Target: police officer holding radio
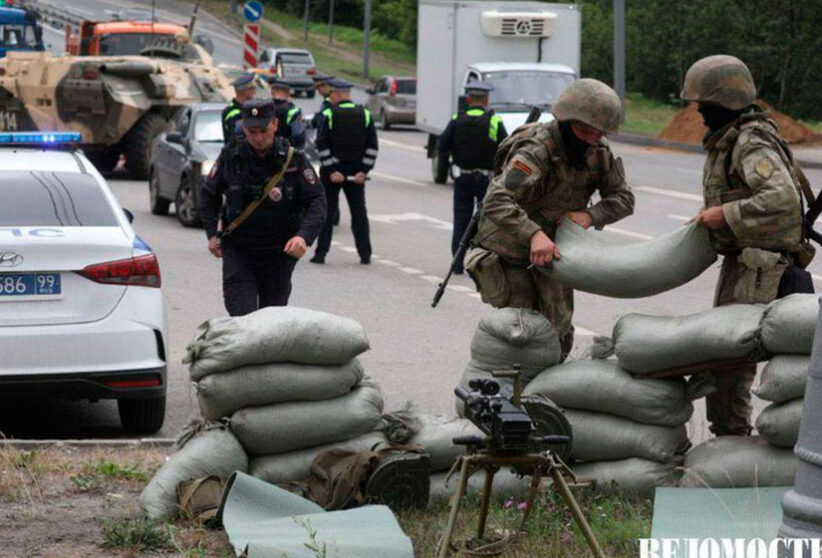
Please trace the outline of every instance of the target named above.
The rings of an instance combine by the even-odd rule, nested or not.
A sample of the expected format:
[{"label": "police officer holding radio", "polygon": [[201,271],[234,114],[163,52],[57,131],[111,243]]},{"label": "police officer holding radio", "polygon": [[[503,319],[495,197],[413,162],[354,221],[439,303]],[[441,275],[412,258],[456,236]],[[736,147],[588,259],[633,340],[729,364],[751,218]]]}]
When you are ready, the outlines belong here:
[{"label": "police officer holding radio", "polygon": [[321,231],[326,213],[326,201],[322,186],[304,155],[291,147],[284,138],[275,138],[278,122],[272,101],[252,100],[242,106],[242,133],[237,134],[226,144],[203,185],[200,212],[208,240],[209,252],[223,260],[223,291],[225,307],[231,316],[245,315],[262,307],[286,305],[292,289],[291,278],[296,263]]},{"label": "police officer holding radio", "polygon": [[306,139],[305,128],[302,122],[302,111],[291,100],[291,86],[276,76],[272,76],[267,79],[270,88],[278,122],[277,136],[286,138],[295,147],[299,149],[303,149]]},{"label": "police officer holding radio", "polygon": [[241,118],[242,106],[244,103],[254,98],[255,92],[255,77],[253,73],[247,73],[238,77],[232,82],[235,92],[235,96],[222,112],[221,119],[223,130],[224,141],[227,143],[238,130],[239,122]]},{"label": "police officer holding radio", "polygon": [[[454,223],[451,246],[452,256],[456,254],[461,239],[470,221],[477,203],[484,198],[490,179],[497,147],[508,135],[501,118],[488,108],[489,94],[495,88],[489,83],[474,80],[465,86],[467,110],[454,115],[439,138],[438,149],[441,157],[451,156],[460,173],[454,181],[453,213]],[[461,265],[453,271],[458,274],[464,273]]]},{"label": "police officer holding radio", "polygon": [[328,204],[328,216],[321,233],[312,263],[323,264],[330,248],[333,230],[332,218],[338,210],[340,190],[344,191],[350,210],[356,248],[362,264],[370,264],[372,252],[365,198],[365,185],[368,173],[375,164],[378,151],[378,141],[375,127],[370,112],[365,108],[352,102],[350,96],[351,83],[335,78],[328,82],[332,89],[330,96],[332,107],[325,110],[319,124],[316,143],[321,161],[321,177],[326,193]]}]

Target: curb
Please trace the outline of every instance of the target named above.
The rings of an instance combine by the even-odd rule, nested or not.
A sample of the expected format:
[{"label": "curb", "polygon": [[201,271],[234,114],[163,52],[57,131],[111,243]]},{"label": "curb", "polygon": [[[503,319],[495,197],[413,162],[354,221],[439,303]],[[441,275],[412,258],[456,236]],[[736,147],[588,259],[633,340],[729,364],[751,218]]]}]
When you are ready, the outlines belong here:
[{"label": "curb", "polygon": [[[689,144],[660,139],[654,137],[627,133],[609,136],[609,140],[618,143],[651,147],[658,147],[693,153],[705,153],[701,145]],[[803,168],[818,169],[822,169],[822,161],[816,161],[804,159],[797,157],[796,162],[800,164]]]},{"label": "curb", "polygon": [[19,449],[58,447],[107,447],[111,448],[124,447],[169,447],[175,444],[177,440],[170,438],[142,438],[140,439],[46,439],[41,440],[33,439],[4,439],[0,440],[0,447]]}]

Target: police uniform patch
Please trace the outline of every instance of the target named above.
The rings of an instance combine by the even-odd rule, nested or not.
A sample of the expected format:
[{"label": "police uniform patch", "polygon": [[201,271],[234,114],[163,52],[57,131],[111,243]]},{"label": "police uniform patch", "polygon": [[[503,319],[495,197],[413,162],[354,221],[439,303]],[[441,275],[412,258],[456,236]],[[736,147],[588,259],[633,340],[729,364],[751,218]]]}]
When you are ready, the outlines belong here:
[{"label": "police uniform patch", "polygon": [[519,170],[523,173],[527,175],[531,175],[533,173],[533,169],[521,160],[517,159],[512,164],[512,166]]},{"label": "police uniform patch", "polygon": [[317,183],[317,178],[315,173],[312,168],[306,166],[302,172],[303,177],[307,183],[312,185]]},{"label": "police uniform patch", "polygon": [[773,164],[769,158],[764,157],[755,164],[754,169],[761,177],[766,179],[770,178],[773,174],[774,170]]}]

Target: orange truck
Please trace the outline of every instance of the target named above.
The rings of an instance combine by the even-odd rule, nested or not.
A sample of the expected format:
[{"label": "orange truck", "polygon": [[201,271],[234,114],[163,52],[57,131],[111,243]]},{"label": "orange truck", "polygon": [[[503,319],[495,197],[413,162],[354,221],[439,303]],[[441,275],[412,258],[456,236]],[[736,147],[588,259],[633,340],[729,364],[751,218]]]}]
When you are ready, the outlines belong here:
[{"label": "orange truck", "polygon": [[179,25],[168,23],[157,23],[149,21],[82,21],[79,34],[71,32],[70,27],[66,27],[66,53],[70,55],[108,56],[137,55],[154,39],[165,37],[170,37],[188,36],[187,28]]}]

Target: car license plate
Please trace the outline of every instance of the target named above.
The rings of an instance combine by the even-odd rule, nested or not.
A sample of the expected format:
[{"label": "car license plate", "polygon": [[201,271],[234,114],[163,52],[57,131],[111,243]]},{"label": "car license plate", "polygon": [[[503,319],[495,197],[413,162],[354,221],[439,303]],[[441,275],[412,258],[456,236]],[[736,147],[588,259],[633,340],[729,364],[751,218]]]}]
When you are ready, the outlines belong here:
[{"label": "car license plate", "polygon": [[48,300],[62,298],[61,283],[61,277],[59,273],[34,273],[24,274],[0,274],[0,301]]}]

